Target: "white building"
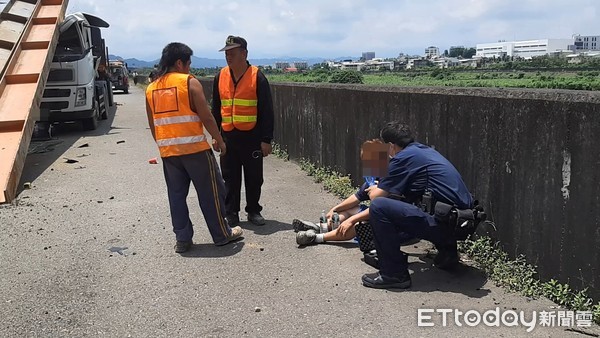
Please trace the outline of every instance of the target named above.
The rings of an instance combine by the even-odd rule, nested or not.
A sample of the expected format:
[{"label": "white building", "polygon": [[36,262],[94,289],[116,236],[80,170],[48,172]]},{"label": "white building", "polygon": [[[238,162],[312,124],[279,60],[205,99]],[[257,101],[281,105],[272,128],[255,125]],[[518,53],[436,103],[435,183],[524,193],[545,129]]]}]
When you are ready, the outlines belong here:
[{"label": "white building", "polygon": [[441,57],[443,58],[438,58],[432,61],[437,67],[442,68],[446,68],[460,66],[462,65],[461,61],[457,58],[447,57]]},{"label": "white building", "polygon": [[439,48],[434,46],[430,46],[426,49],[425,50],[425,57],[428,58],[432,58],[440,55],[439,50]]},{"label": "white building", "polygon": [[574,44],[574,39],[543,39],[535,40],[515,41],[478,44],[476,46],[476,57],[487,57],[487,58],[508,56],[509,57],[519,57],[527,59],[537,56],[547,55],[552,53],[565,51],[568,50],[569,46]]},{"label": "white building", "polygon": [[586,51],[600,50],[600,36],[586,36],[576,35],[575,34],[574,39],[575,50],[588,50]]}]

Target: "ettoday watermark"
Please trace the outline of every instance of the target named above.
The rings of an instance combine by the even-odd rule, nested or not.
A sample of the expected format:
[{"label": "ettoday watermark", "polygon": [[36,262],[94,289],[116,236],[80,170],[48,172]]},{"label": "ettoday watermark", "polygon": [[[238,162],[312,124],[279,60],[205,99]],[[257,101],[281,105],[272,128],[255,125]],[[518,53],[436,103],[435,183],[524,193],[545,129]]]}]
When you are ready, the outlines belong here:
[{"label": "ettoday watermark", "polygon": [[452,321],[457,327],[474,327],[482,325],[490,327],[525,327],[527,332],[532,332],[537,326],[546,327],[589,327],[592,325],[593,315],[591,311],[568,311],[564,310],[546,311],[532,311],[531,314],[527,314],[523,311],[507,310],[501,310],[499,307],[482,312],[478,310],[473,310],[463,311],[456,309],[418,309],[418,327],[432,327],[436,325],[437,319],[441,319],[441,325],[444,327],[449,326]]}]

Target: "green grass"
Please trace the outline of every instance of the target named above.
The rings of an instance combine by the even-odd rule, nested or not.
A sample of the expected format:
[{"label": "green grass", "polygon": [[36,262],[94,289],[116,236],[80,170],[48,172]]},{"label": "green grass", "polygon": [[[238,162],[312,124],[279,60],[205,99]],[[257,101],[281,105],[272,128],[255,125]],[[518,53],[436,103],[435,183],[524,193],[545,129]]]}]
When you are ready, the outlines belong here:
[{"label": "green grass", "polygon": [[[459,71],[435,69],[436,70],[419,72],[415,71],[386,72],[382,73],[367,73],[363,75],[363,83],[367,85],[388,86],[433,86],[456,87],[484,87],[507,88],[542,88],[584,90],[600,90],[600,76],[595,72],[531,72],[509,71],[500,72],[492,71]],[[325,71],[312,71],[300,74],[266,74],[270,82],[328,82],[330,74]]]}]

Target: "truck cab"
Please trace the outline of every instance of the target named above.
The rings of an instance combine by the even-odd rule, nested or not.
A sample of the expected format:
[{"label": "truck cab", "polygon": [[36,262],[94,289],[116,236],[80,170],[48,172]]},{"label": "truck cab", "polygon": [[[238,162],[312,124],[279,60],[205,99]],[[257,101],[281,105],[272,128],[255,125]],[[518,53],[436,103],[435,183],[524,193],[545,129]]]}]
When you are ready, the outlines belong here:
[{"label": "truck cab", "polygon": [[83,13],[74,13],[67,16],[59,27],[59,40],[53,58],[40,107],[41,122],[50,122],[82,120],[84,129],[89,130],[96,129],[100,118],[107,118],[110,91],[110,85],[106,79],[101,79],[97,71],[99,64],[107,64],[106,49],[99,28],[106,28],[110,25],[98,17]]}]

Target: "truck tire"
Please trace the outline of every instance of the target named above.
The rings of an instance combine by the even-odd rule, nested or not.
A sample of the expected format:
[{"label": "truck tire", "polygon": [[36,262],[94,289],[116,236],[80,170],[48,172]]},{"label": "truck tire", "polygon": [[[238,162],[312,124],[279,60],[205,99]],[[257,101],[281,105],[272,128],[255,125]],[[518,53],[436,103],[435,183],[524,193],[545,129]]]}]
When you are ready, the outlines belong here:
[{"label": "truck tire", "polygon": [[98,106],[96,101],[94,99],[94,113],[92,117],[85,119],[82,120],[82,123],[83,129],[87,131],[96,130],[98,126],[99,115],[99,111]]},{"label": "truck tire", "polygon": [[107,80],[106,84],[107,88],[107,95],[108,99],[109,107],[112,107],[114,104],[114,98],[113,94],[112,85],[109,80],[108,82]]},{"label": "truck tire", "polygon": [[106,91],[104,96],[103,97],[104,103],[103,107],[104,105],[103,111],[101,115],[102,120],[104,120],[108,119],[108,114],[110,109],[109,104],[108,94]]},{"label": "truck tire", "polygon": [[104,120],[108,119],[108,114],[107,91],[106,84],[105,80],[100,82],[96,82],[96,100],[98,100],[99,114],[101,119]]}]

